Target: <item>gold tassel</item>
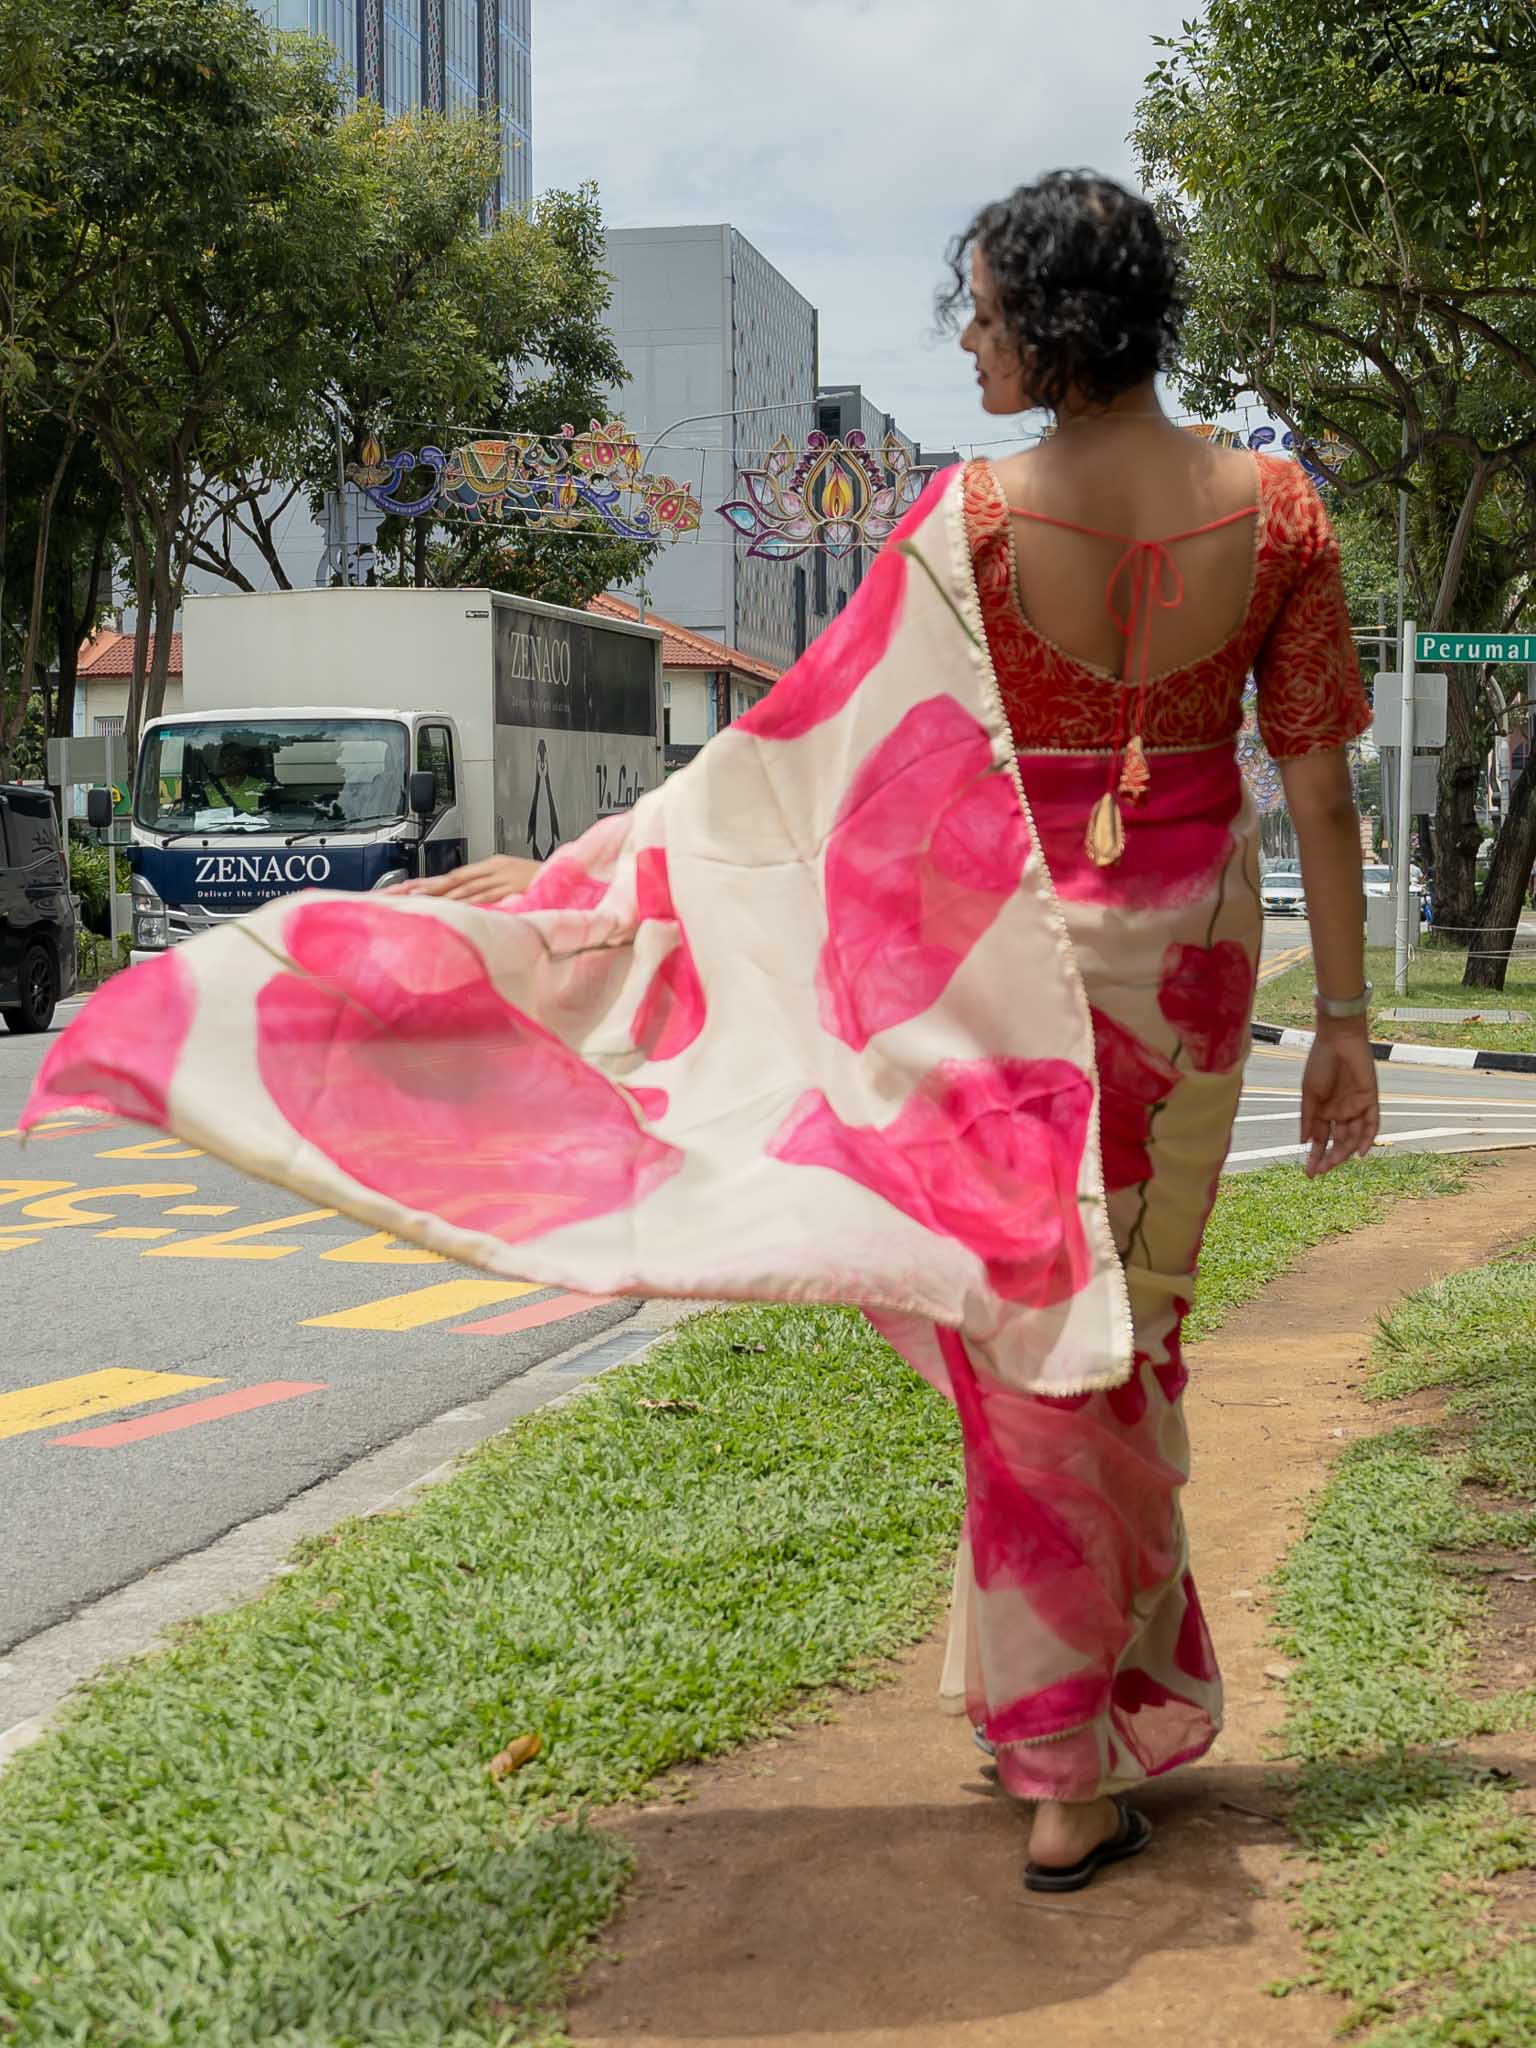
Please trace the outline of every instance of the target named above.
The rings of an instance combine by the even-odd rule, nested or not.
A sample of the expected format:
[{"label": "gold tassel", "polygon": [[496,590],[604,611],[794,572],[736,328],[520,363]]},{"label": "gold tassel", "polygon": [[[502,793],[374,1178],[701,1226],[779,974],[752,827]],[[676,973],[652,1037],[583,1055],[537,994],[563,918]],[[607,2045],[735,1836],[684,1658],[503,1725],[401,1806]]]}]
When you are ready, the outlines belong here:
[{"label": "gold tassel", "polygon": [[1114,794],[1106,792],[1095,805],[1089,819],[1085,835],[1085,851],[1094,865],[1101,868],[1115,865],[1120,861],[1124,848],[1124,829],[1120,806]]},{"label": "gold tassel", "polygon": [[1140,802],[1150,788],[1151,772],[1140,736],[1133,735],[1125,748],[1117,793],[1124,799],[1133,803]]}]

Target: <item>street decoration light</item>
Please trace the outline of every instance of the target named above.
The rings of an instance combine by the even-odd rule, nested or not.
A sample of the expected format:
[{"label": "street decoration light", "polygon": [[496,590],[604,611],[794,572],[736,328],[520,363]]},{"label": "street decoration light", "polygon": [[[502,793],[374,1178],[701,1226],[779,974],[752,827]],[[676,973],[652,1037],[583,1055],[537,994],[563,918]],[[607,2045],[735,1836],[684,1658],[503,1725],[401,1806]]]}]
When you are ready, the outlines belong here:
[{"label": "street decoration light", "polygon": [[914,465],[910,452],[894,434],[886,437],[878,464],[868,450],[866,435],[855,429],[843,441],[815,431],[799,451],[787,436],[778,439],[761,468],[739,472],[747,497],[720,505],[716,510],[749,541],[748,556],[788,562],[816,549],[835,559],[845,558],[863,546],[883,543],[936,471]]},{"label": "street decoration light", "polygon": [[[617,418],[580,432],[566,425],[554,436],[523,434],[473,439],[446,451],[432,445],[385,454],[376,436],[370,434],[346,476],[382,511],[402,517],[449,516],[469,525],[490,526],[533,521],[554,528],[576,528],[594,516],[618,538],[641,542],[685,539],[698,533],[702,507],[691,486],[668,475],[651,474],[642,459],[638,439]],[[424,488],[417,480],[423,470],[430,476]]]}]

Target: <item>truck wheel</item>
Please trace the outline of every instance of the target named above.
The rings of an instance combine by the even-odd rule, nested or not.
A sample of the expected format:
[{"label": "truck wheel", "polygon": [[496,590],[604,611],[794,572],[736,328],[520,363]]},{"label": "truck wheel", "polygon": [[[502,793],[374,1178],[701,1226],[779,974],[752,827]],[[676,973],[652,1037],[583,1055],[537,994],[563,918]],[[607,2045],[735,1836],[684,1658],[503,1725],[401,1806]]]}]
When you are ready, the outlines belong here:
[{"label": "truck wheel", "polygon": [[47,1030],[53,1019],[57,998],[54,962],[44,946],[34,946],[24,955],[20,972],[20,1003],[0,1010],[7,1028],[15,1033],[35,1033]]}]

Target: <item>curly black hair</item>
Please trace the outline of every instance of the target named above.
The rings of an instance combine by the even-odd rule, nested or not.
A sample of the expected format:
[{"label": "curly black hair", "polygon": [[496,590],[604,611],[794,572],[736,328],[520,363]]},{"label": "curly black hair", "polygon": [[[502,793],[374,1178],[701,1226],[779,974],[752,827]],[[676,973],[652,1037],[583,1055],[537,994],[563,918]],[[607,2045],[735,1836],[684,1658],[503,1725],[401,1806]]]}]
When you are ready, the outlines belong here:
[{"label": "curly black hair", "polygon": [[971,298],[970,257],[979,248],[993,277],[1005,326],[1020,355],[1031,402],[1057,411],[1070,394],[1091,405],[1102,404],[1174,362],[1186,303],[1181,254],[1149,202],[1107,179],[1085,171],[1054,171],[982,209],[946,252],[954,281],[938,294],[940,322],[953,329]]}]

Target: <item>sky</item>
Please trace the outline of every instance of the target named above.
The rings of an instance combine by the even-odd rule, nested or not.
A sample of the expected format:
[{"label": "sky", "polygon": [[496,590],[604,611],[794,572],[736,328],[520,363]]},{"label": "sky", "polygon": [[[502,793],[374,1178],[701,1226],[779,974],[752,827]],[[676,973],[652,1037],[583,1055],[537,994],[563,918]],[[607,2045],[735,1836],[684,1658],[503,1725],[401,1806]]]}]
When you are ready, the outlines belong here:
[{"label": "sky", "polygon": [[969,369],[952,340],[934,338],[933,298],[947,241],[985,203],[1047,168],[1084,165],[1135,183],[1128,136],[1141,83],[1157,57],[1150,38],[1176,32],[1198,0],[648,0],[534,0],[534,174],[539,189],[596,179],[611,227],[731,222],[819,309],[823,382],[855,382],[911,436],[933,449],[1009,442],[1009,422],[981,415]]}]

